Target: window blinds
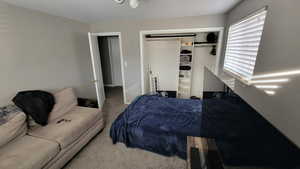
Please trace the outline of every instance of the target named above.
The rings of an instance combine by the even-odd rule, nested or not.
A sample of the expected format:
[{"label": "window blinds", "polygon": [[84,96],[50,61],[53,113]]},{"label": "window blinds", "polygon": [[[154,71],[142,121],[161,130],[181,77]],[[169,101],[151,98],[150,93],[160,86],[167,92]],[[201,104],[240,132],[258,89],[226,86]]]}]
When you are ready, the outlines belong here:
[{"label": "window blinds", "polygon": [[251,16],[229,27],[228,37],[224,65],[224,69],[244,80],[250,80],[253,74],[259,47],[264,26],[265,20],[268,10],[264,9]]}]

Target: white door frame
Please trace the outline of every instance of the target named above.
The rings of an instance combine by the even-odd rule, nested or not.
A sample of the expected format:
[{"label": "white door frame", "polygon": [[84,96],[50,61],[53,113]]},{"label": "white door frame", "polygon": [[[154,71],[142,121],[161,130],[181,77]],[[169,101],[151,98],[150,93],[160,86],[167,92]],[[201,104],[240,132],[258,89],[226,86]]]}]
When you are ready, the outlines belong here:
[{"label": "white door frame", "polygon": [[201,28],[181,29],[176,29],[156,30],[146,30],[140,31],[140,54],[141,74],[141,81],[142,95],[145,94],[147,94],[145,92],[144,65],[144,36],[147,34],[157,34],[176,33],[191,33],[210,32],[219,32],[219,36],[218,43],[216,61],[216,66],[214,71],[217,73],[219,72],[219,68],[221,52],[223,41],[223,39],[224,27],[211,27],[207,28]]},{"label": "white door frame", "polygon": [[[124,63],[122,43],[122,37],[121,32],[102,32],[98,33],[89,33],[93,36],[101,37],[110,36],[118,36],[119,38],[120,54],[121,64],[122,80],[123,98],[124,104],[127,104],[127,100],[126,93],[125,89],[126,89],[124,68]],[[102,74],[101,76],[103,76]],[[101,53],[100,54],[101,56]]]}]

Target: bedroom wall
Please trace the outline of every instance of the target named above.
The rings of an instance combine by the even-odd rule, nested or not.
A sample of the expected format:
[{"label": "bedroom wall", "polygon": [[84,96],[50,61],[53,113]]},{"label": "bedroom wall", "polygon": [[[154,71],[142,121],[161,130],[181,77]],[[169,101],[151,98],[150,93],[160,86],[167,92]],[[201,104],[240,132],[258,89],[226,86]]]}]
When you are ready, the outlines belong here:
[{"label": "bedroom wall", "polygon": [[95,23],[91,25],[91,31],[96,33],[97,32],[122,32],[122,37],[124,61],[127,63],[127,68],[125,64],[125,80],[126,86],[127,100],[131,101],[137,96],[141,94],[141,79],[140,56],[140,51],[139,32],[143,30],[154,30],[171,29],[194,28],[219,27],[223,27],[225,22],[225,15],[213,15],[211,16],[187,17],[170,19],[150,20],[128,20],[110,21],[105,22]]},{"label": "bedroom wall", "polygon": [[[282,72],[290,70],[299,70],[300,68],[299,46],[300,22],[298,22],[300,14],[299,12],[300,0],[245,0],[228,13],[227,25],[233,24],[249,14],[265,6],[268,6],[268,15],[266,20],[265,27],[259,51],[255,68],[255,75]],[[235,91],[258,111],[276,127],[280,130],[297,145],[300,146],[300,122],[299,104],[300,96],[299,90],[300,82],[299,74],[295,76],[287,76],[284,78],[289,78],[290,82],[281,85],[280,89],[276,90],[276,94],[272,96],[267,95],[262,91],[255,88],[246,86],[237,81],[236,80]]]},{"label": "bedroom wall", "polygon": [[94,86],[91,82],[92,77],[88,39],[87,33],[89,30],[89,25],[75,21],[17,7],[0,2],[0,53],[1,57],[0,68],[1,85],[0,86],[0,106],[8,104],[13,96],[20,90],[45,89],[55,89],[67,87],[75,87],[76,91],[80,97],[96,98]]}]

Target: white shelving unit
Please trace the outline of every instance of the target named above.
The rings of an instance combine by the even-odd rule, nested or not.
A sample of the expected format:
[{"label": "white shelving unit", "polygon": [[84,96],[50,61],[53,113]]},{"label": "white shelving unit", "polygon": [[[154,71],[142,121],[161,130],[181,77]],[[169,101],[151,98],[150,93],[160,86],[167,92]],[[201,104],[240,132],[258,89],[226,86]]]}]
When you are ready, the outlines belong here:
[{"label": "white shelving unit", "polygon": [[[190,98],[191,94],[192,76],[192,72],[194,45],[194,38],[182,38],[181,40],[180,59],[180,67],[185,66],[186,68],[190,67],[190,69],[188,70],[179,70],[179,81],[177,95],[178,98],[183,98],[187,99]],[[190,53],[182,53],[183,50],[190,51]]]}]

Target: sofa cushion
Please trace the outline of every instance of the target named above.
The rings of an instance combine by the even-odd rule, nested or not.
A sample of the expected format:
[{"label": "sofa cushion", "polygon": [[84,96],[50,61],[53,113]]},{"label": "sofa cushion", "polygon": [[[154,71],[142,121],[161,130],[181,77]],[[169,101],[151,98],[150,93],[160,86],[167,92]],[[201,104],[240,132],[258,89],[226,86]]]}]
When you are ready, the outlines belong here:
[{"label": "sofa cushion", "polygon": [[6,144],[16,138],[16,137],[25,135],[27,130],[26,121],[26,116],[22,111],[21,113],[20,109],[13,105],[11,105],[4,107],[0,108],[0,147],[4,146]]},{"label": "sofa cushion", "polygon": [[73,89],[71,88],[65,88],[67,89],[63,89],[55,93],[54,92],[55,102],[56,102],[52,111],[49,116],[49,122],[52,121],[53,121],[62,116],[66,113],[72,109],[76,106],[77,106],[77,98]]},{"label": "sofa cushion", "polygon": [[0,168],[3,169],[40,169],[44,166],[53,158],[59,153],[59,146],[57,143],[42,139],[29,136],[26,135],[17,139],[0,149]]},{"label": "sofa cushion", "polygon": [[45,126],[46,127],[39,127],[29,131],[29,135],[34,136],[41,138],[48,139],[48,140],[58,142],[60,145],[61,149],[63,149],[74,142],[75,141],[91,127],[97,121],[102,118],[102,114],[100,110],[99,109],[80,107],[76,106],[76,107],[61,117]]}]

